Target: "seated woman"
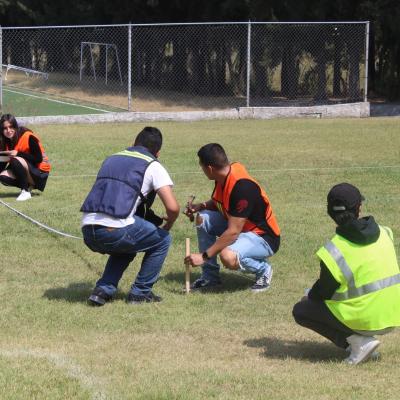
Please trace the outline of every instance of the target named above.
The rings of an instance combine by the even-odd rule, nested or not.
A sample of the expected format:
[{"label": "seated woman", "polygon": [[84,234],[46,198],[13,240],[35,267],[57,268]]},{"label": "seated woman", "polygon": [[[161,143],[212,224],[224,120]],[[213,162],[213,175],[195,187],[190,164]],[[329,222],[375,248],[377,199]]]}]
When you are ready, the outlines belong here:
[{"label": "seated woman", "polygon": [[9,186],[19,187],[21,191],[20,195],[17,197],[17,201],[24,201],[30,199],[32,189],[44,190],[51,167],[47,156],[39,139],[31,130],[19,126],[14,116],[10,114],[3,114],[0,119],[0,183]]}]

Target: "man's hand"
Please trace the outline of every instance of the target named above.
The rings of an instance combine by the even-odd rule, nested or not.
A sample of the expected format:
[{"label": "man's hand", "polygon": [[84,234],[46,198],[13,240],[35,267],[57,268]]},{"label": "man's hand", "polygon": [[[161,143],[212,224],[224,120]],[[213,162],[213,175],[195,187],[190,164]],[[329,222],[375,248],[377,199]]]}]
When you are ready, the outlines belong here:
[{"label": "man's hand", "polygon": [[171,186],[165,186],[160,188],[157,193],[161,200],[165,208],[167,216],[162,218],[167,221],[161,228],[169,231],[172,227],[175,221],[179,215],[179,205],[172,190]]},{"label": "man's hand", "polygon": [[204,260],[202,254],[198,253],[192,253],[184,259],[185,264],[189,264],[194,267],[203,265],[204,264]]},{"label": "man's hand", "polygon": [[193,204],[188,202],[184,211],[183,214],[187,216],[192,223],[194,219],[194,214],[200,211],[205,209],[204,203]]},{"label": "man's hand", "polygon": [[173,223],[169,222],[167,217],[163,216],[162,218],[164,222],[165,221],[164,225],[161,226],[161,228],[168,231],[172,228]]}]

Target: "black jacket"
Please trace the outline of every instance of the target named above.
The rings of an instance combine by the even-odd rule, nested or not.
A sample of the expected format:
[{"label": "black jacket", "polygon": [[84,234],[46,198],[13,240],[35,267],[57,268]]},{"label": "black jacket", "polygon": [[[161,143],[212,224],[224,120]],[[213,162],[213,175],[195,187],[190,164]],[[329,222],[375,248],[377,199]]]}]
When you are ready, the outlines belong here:
[{"label": "black jacket", "polygon": [[[350,241],[357,244],[367,245],[375,242],[378,240],[380,233],[379,227],[372,216],[371,216],[351,221],[344,225],[336,228],[336,233],[341,236]],[[341,285],[334,278],[325,264],[321,260],[320,265],[320,277],[314,284],[308,295],[309,300],[321,301],[331,299],[336,290]]]}]

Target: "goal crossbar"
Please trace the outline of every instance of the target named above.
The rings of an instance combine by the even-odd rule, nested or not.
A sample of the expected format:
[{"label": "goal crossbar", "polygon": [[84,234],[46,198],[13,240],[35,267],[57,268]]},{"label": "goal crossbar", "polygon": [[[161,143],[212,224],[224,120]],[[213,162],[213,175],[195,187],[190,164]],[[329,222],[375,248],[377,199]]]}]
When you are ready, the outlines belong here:
[{"label": "goal crossbar", "polygon": [[108,53],[110,49],[114,51],[117,64],[120,81],[121,86],[123,83],[122,76],[117,46],[112,43],[91,42],[81,41],[80,56],[80,81],[82,81],[83,71],[84,67],[83,58],[83,54],[85,47],[89,47],[91,67],[93,75],[95,81],[97,81],[96,69],[93,54],[93,46],[105,46],[105,80],[106,86],[108,83]]}]

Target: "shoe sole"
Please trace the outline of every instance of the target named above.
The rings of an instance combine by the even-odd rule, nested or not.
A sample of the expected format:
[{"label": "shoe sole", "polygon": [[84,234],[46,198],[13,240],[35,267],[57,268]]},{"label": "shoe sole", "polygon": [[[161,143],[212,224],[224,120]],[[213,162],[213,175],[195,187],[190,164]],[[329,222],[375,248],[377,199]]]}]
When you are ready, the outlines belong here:
[{"label": "shoe sole", "polygon": [[357,359],[356,360],[346,359],[347,363],[348,363],[351,365],[357,365],[369,359],[372,354],[373,354],[380,344],[379,340],[371,343],[367,351],[367,352]]},{"label": "shoe sole", "polygon": [[258,289],[250,288],[250,290],[254,293],[264,292],[269,290],[270,288],[270,286],[267,287]]},{"label": "shoe sole", "polygon": [[22,199],[17,198],[16,201],[20,201],[21,202],[22,201],[26,201],[32,198],[30,197],[26,197],[28,198],[20,198]]},{"label": "shoe sole", "polygon": [[91,295],[88,299],[88,303],[91,305],[96,306],[101,306],[105,305],[106,301],[106,300],[100,297],[95,295]]},{"label": "shoe sole", "polygon": [[269,290],[271,286],[271,284],[273,273],[273,269],[271,266],[271,272],[268,281],[268,286],[264,288],[257,289],[253,289],[251,286],[250,290],[255,293],[259,292],[263,292]]}]

